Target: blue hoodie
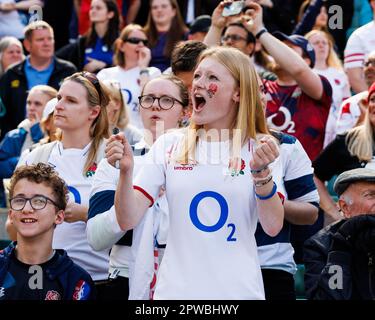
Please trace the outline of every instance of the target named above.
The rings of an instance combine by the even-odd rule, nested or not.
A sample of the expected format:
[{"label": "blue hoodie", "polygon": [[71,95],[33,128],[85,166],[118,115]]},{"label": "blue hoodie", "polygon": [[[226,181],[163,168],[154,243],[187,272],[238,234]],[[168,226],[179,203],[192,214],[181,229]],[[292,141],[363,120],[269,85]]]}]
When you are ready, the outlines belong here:
[{"label": "blue hoodie", "polygon": [[[89,274],[70,259],[65,250],[56,250],[58,257],[55,263],[46,270],[47,275],[51,281],[57,280],[63,289],[64,291],[62,300],[91,300],[95,298],[95,289],[94,284]],[[6,294],[4,294],[4,289],[6,289],[7,283],[8,270],[11,259],[11,256],[16,246],[16,242],[12,242],[10,245],[0,252],[0,293],[2,292],[4,296],[0,296],[0,300],[6,300]]]}]

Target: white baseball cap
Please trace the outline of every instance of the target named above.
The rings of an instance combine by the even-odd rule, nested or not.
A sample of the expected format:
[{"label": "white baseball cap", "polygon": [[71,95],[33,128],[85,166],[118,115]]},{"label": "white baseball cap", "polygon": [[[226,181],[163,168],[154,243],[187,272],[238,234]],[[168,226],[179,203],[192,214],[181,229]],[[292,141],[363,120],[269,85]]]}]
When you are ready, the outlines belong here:
[{"label": "white baseball cap", "polygon": [[53,98],[47,102],[43,111],[42,119],[47,119],[50,114],[53,113],[58,102],[58,100],[57,98]]}]

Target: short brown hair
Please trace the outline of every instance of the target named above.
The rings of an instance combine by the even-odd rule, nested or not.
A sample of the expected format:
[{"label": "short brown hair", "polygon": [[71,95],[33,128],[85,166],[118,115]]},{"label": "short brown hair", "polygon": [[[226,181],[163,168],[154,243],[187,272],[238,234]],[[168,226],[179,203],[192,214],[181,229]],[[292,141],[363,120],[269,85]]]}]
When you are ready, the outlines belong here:
[{"label": "short brown hair", "polygon": [[172,73],[176,75],[179,72],[189,72],[194,71],[200,54],[206,49],[207,49],[207,45],[199,41],[190,40],[186,41],[179,42],[175,48],[172,53],[171,62]]},{"label": "short brown hair", "polygon": [[41,20],[37,21],[36,21],[29,24],[24,28],[24,36],[26,40],[31,41],[33,31],[39,29],[47,29],[51,31],[52,35],[54,34],[53,28],[46,22]]},{"label": "short brown hair", "polygon": [[11,178],[9,189],[9,195],[11,199],[13,197],[14,189],[17,183],[22,179],[26,179],[31,182],[39,184],[43,184],[51,188],[55,197],[55,201],[59,209],[65,210],[67,205],[68,195],[68,190],[64,180],[59,177],[58,173],[54,170],[52,166],[42,163],[38,163],[33,165],[26,165],[18,167],[13,174]]}]

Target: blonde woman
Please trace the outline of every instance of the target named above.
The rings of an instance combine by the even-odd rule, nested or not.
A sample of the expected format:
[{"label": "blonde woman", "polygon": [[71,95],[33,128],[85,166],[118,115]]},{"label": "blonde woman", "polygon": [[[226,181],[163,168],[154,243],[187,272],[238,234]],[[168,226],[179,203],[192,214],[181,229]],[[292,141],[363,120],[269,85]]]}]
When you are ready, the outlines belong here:
[{"label": "blonde woman", "polygon": [[73,75],[65,79],[57,95],[58,102],[53,113],[54,124],[61,132],[59,140],[39,147],[33,150],[25,159],[25,164],[43,162],[51,164],[68,185],[69,192],[69,201],[65,213],[65,222],[57,227],[54,234],[53,245],[55,249],[65,249],[72,260],[88,272],[96,283],[99,299],[103,287],[101,281],[107,280],[109,254],[107,250],[96,252],[92,250],[87,241],[86,234],[86,225],[88,210],[90,189],[97,165],[104,155],[105,140],[108,136],[108,127],[107,106],[109,99],[106,89],[93,73],[86,72],[72,74]]},{"label": "blonde woman", "polygon": [[108,162],[113,165],[119,160],[120,176],[115,196],[115,207],[118,224],[123,231],[136,227],[148,208],[158,197],[161,187],[165,188],[169,209],[169,226],[166,250],[159,270],[154,299],[264,299],[264,290],[254,234],[258,219],[267,234],[274,236],[282,229],[284,214],[282,203],[277,193],[278,186],[274,183],[269,165],[274,166],[278,165],[278,147],[268,133],[261,102],[255,70],[248,57],[235,48],[213,48],[203,52],[194,75],[192,90],[193,112],[190,127],[181,132],[165,134],[155,142],[147,156],[147,165],[143,166],[133,183],[133,158],[130,147],[121,133],[109,139],[107,155]]},{"label": "blonde woman", "polygon": [[305,38],[309,40],[314,49],[316,58],[315,65],[313,70],[318,74],[327,78],[332,88],[332,105],[330,109],[330,113],[327,121],[324,145],[325,146],[335,138],[336,134],[336,124],[341,104],[346,99],[351,96],[349,81],[344,70],[341,62],[334,50],[334,44],[330,35],[324,31],[314,30],[305,35]]},{"label": "blonde woman", "polygon": [[109,129],[111,134],[115,128],[116,128],[125,133],[125,136],[130,144],[133,145],[139,142],[142,138],[142,132],[133,125],[129,123],[129,117],[127,107],[121,92],[120,84],[118,82],[109,80],[104,80],[103,83],[107,87],[109,95],[110,101],[107,106],[107,112],[109,123]]},{"label": "blonde woman", "polygon": [[337,220],[342,218],[341,213],[336,204],[330,196],[325,185],[331,178],[345,171],[357,168],[363,167],[375,169],[374,153],[375,113],[375,83],[373,83],[369,90],[368,99],[368,108],[366,112],[364,123],[361,125],[352,129],[343,135],[338,135],[323,151],[313,163],[314,171],[314,179],[320,195],[320,207],[325,211],[328,221]]}]

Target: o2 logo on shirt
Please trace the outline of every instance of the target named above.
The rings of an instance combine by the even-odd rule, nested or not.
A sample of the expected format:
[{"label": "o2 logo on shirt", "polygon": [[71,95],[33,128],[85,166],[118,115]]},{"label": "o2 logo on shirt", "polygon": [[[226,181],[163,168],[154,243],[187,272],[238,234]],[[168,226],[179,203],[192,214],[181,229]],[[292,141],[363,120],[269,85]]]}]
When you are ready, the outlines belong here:
[{"label": "o2 logo on shirt", "polygon": [[129,89],[123,88],[122,91],[126,92],[127,97],[128,98],[123,100],[125,100],[127,105],[132,107],[129,108],[134,112],[139,112],[139,108],[137,100],[132,102],[133,98],[133,94],[132,93]]},{"label": "o2 logo on shirt", "polygon": [[[209,191],[205,191],[196,195],[193,199],[191,203],[189,208],[190,218],[194,226],[200,230],[204,232],[215,232],[222,228],[226,223],[228,218],[228,214],[229,210],[228,205],[224,197],[217,192]],[[220,215],[217,223],[213,225],[209,226],[204,224],[199,220],[198,213],[198,206],[201,201],[206,198],[213,198],[219,203],[220,207]],[[234,223],[228,223],[227,226],[229,230],[227,241],[232,242],[237,240],[234,235],[236,228]]]},{"label": "o2 logo on shirt", "polygon": [[[296,122],[292,121],[292,117],[290,112],[286,107],[282,106],[281,106],[278,111],[278,112],[267,117],[267,123],[268,125],[276,130],[280,131],[284,131],[287,133],[295,133],[295,123]],[[282,114],[284,121],[283,123],[279,125],[274,123],[274,118],[280,119],[278,118],[282,117],[279,115]]]},{"label": "o2 logo on shirt", "polygon": [[123,88],[122,87],[122,91],[126,92],[126,93],[128,97],[126,100],[126,104],[130,104],[131,100],[132,102],[133,96],[132,98],[132,93],[129,89]]},{"label": "o2 logo on shirt", "polygon": [[78,190],[75,188],[71,186],[68,186],[68,191],[73,195],[74,203],[81,204],[81,196]]}]

